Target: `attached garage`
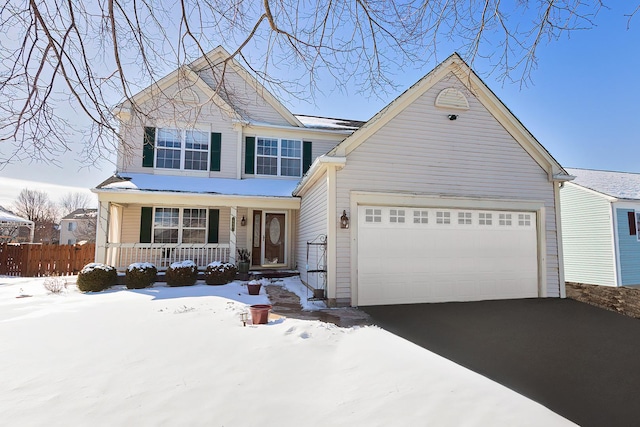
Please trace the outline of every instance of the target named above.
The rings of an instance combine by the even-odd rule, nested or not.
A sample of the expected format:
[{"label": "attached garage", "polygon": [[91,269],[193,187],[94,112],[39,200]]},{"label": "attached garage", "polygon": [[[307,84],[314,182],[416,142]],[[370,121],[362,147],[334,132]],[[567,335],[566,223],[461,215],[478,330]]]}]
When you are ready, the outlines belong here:
[{"label": "attached garage", "polygon": [[539,283],[537,213],[528,211],[486,210],[391,206],[359,206],[357,223],[358,267],[357,301],[359,306],[374,305],[539,297]]}]

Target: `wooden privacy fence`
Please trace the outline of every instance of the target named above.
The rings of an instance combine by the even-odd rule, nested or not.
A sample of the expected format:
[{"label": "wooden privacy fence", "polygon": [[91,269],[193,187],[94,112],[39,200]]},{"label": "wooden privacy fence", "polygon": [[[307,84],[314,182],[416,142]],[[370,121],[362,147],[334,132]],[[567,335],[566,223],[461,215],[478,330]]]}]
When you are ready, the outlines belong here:
[{"label": "wooden privacy fence", "polygon": [[33,244],[16,244],[0,243],[0,275],[28,277],[36,277],[52,275],[70,275],[77,274],[85,265],[94,261],[95,251],[95,244],[73,245]]}]

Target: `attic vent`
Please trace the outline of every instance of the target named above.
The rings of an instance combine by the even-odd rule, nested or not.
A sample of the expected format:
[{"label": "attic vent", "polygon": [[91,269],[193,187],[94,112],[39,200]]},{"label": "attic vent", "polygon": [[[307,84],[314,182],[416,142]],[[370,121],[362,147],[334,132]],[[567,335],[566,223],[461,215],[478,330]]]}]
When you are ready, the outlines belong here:
[{"label": "attic vent", "polygon": [[468,101],[464,95],[458,90],[454,88],[448,88],[441,91],[438,95],[435,102],[435,106],[443,108],[461,110],[469,110],[469,105]]},{"label": "attic vent", "polygon": [[174,95],[174,100],[188,103],[199,103],[199,98],[197,93],[193,89],[189,88],[181,88],[183,89],[178,89]]}]

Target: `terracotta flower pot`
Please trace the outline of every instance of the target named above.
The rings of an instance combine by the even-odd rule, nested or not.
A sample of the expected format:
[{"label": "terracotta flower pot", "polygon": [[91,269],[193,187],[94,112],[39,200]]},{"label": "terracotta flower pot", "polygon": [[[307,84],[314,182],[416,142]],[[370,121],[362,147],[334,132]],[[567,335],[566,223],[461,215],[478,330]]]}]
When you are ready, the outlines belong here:
[{"label": "terracotta flower pot", "polygon": [[268,324],[268,318],[269,312],[272,306],[267,304],[257,304],[250,306],[250,310],[252,318],[252,324],[256,325],[259,324]]},{"label": "terracotta flower pot", "polygon": [[261,284],[249,284],[251,283],[247,284],[247,287],[249,295],[259,295],[261,287]]}]

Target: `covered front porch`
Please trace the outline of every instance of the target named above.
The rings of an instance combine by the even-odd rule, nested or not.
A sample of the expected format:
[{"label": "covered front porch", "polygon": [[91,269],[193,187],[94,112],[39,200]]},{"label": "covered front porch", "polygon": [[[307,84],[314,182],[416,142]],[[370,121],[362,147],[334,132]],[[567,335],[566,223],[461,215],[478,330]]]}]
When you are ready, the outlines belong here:
[{"label": "covered front porch", "polygon": [[108,191],[99,191],[99,217],[96,244],[96,261],[116,267],[119,271],[123,271],[132,263],[149,262],[155,265],[160,271],[165,270],[174,262],[192,260],[202,269],[214,261],[238,263],[238,249],[247,249],[252,269],[274,268],[281,269],[291,269],[295,267],[294,250],[295,225],[299,208],[299,199],[291,197],[252,197],[178,193],[165,194],[140,192]]}]

